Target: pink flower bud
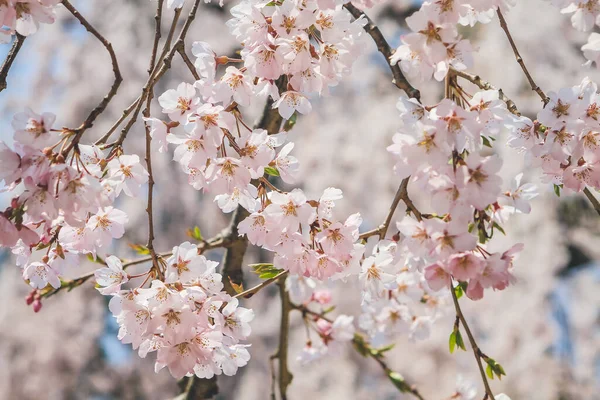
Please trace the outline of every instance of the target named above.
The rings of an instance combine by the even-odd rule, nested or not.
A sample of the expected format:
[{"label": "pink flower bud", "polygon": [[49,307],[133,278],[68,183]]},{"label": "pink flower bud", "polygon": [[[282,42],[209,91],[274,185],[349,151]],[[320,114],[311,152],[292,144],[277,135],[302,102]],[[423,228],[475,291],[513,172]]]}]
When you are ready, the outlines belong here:
[{"label": "pink flower bud", "polygon": [[38,299],[33,302],[33,309],[36,313],[40,311],[42,307],[42,302]]}]

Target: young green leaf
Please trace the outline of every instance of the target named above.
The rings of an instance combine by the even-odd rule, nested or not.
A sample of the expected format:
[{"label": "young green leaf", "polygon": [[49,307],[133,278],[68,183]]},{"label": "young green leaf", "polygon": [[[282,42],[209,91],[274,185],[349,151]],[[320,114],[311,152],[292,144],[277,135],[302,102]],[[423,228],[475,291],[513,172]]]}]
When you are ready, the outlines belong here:
[{"label": "young green leaf", "polygon": [[398,373],[393,371],[389,371],[391,372],[388,372],[388,377],[397,389],[404,393],[410,391],[411,389],[410,385],[407,384],[403,377]]},{"label": "young green leaf", "polygon": [[456,332],[456,345],[464,351],[466,351],[466,347],[459,329]]},{"label": "young green leaf", "polygon": [[561,190],[561,185],[554,184],[554,191],[557,197],[560,197],[561,193],[560,194]]},{"label": "young green leaf", "polygon": [[146,246],[137,244],[128,244],[130,248],[132,248],[137,254],[142,255],[149,255],[150,253],[150,251]]},{"label": "young green leaf", "polygon": [[274,167],[268,166],[264,168],[264,172],[269,175],[272,176],[280,176],[280,175],[279,171]]},{"label": "young green leaf", "polygon": [[456,333],[457,332],[453,331],[450,336],[449,339],[449,350],[451,354],[454,352],[456,345]]},{"label": "young green leaf", "polygon": [[491,379],[495,378],[494,377],[493,371],[490,365],[488,364],[486,368],[486,375]]}]

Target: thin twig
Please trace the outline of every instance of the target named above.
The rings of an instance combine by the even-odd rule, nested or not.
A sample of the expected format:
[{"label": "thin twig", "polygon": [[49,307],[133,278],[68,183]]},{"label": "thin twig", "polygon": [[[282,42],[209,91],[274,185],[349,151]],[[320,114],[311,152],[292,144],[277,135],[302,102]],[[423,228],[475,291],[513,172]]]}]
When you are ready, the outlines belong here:
[{"label": "thin twig", "polygon": [[[175,29],[181,12],[181,8],[177,8],[171,26],[160,56],[159,55],[159,60],[163,60],[159,70],[159,63],[156,64],[152,73],[143,88],[140,97],[140,99],[134,107],[131,118],[122,130],[118,140],[111,146],[114,148],[121,146],[130,130],[137,120],[144,101],[148,98],[154,86],[171,66],[171,61],[175,53],[171,47]],[[180,32],[180,37],[191,18],[192,22],[195,15],[196,7],[193,7],[181,33]],[[187,29],[185,31],[187,34]]]},{"label": "thin twig", "polygon": [[270,278],[253,287],[249,289],[239,293],[232,297],[243,298],[248,299],[261,290],[276,281],[280,278],[289,274],[289,271],[282,271],[272,278]]},{"label": "thin twig", "polygon": [[[214,237],[198,244],[198,250],[199,254],[212,249],[221,248],[228,248],[231,244],[231,240],[221,233]],[[49,297],[57,293],[66,289],[69,291],[80,286],[94,276],[94,271],[93,271],[71,280],[62,281],[61,287],[51,290],[43,295],[45,297]],[[132,266],[146,263],[153,260],[153,256],[149,256],[133,260],[121,262],[124,270]],[[157,258],[165,258],[171,256],[172,252],[157,253]],[[106,265],[104,261],[99,261],[101,264]]]},{"label": "thin twig", "polygon": [[277,360],[278,354],[276,353],[271,356],[270,356],[269,360],[271,376],[271,394],[270,396],[271,400],[276,400],[276,372],[274,362],[276,358]]},{"label": "thin twig", "polygon": [[[360,334],[356,333],[353,338],[352,342],[355,348],[361,355],[373,358],[384,371],[390,380],[392,380],[395,386],[399,388],[400,390],[411,394],[420,400],[424,400],[424,398],[415,385],[408,384],[403,378],[400,382],[399,374],[396,373],[388,366],[382,353],[377,351],[368,344]],[[293,303],[292,307],[297,310],[303,313],[303,315],[308,314],[318,319],[322,319],[330,323],[335,322],[322,313],[318,313],[311,310],[304,305],[294,305]]]},{"label": "thin twig", "polygon": [[586,196],[588,199],[592,204],[593,208],[595,209],[598,214],[600,214],[600,203],[598,200],[592,193],[587,186],[583,191]]},{"label": "thin twig", "polygon": [[201,78],[197,72],[195,67],[193,63],[187,55],[185,51],[185,46],[181,46],[177,48],[177,49],[184,62],[190,71],[192,75],[196,81],[200,80]]},{"label": "thin twig", "polygon": [[4,62],[0,68],[0,92],[7,88],[7,78],[9,71],[21,48],[24,42],[26,37],[16,32],[16,36],[11,48]]},{"label": "thin twig", "polygon": [[292,383],[293,376],[288,368],[288,354],[290,321],[289,314],[293,307],[289,297],[289,295],[285,288],[285,284],[286,276],[280,277],[278,282],[281,301],[281,316],[279,340],[279,345],[277,355],[279,369],[278,380],[281,400],[287,400],[287,387]]},{"label": "thin twig", "polygon": [[[148,189],[147,206],[146,210],[148,217],[148,232],[147,247],[150,253],[154,270],[158,273],[160,270],[156,253],[153,245],[154,237],[153,208],[153,191],[154,183],[151,153],[151,144],[152,138],[150,132],[149,122],[145,122],[145,144],[146,148],[145,158],[148,174]],[[148,73],[151,77],[155,64],[159,41],[161,36],[161,23],[163,6],[164,0],[158,0],[157,10],[155,17],[155,36],[151,56],[149,63]],[[153,90],[150,90],[146,100],[146,106],[143,114],[146,118],[150,118],[151,105],[151,101],[153,97]]]},{"label": "thin twig", "polygon": [[403,201],[407,207],[413,214],[417,220],[422,221],[422,215],[416,207],[408,195],[408,191],[407,189],[410,176],[402,180],[391,205],[387,216],[382,225],[375,229],[363,233],[358,237],[361,239],[366,239],[377,234],[380,239],[384,239],[396,209],[400,201]]},{"label": "thin twig", "polygon": [[455,308],[457,317],[459,318],[466,332],[474,354],[481,376],[482,380],[484,384],[485,390],[491,400],[495,400],[493,393],[489,385],[481,360],[481,355],[482,353],[477,344],[460,307],[460,305],[453,286],[451,281],[450,286],[450,291],[452,295],[453,301]]},{"label": "thin twig", "polygon": [[508,110],[513,114],[519,116],[521,115],[520,111],[517,108],[515,103],[509,98],[505,95],[502,89],[498,89],[492,85],[488,82],[482,80],[478,75],[474,75],[463,71],[459,71],[451,68],[452,73],[457,76],[462,78],[470,82],[478,87],[483,90],[497,90],[499,94],[499,98],[506,103]]},{"label": "thin twig", "polygon": [[392,50],[382,33],[372,20],[362,11],[355,7],[352,3],[349,2],[343,5],[352,15],[356,19],[363,18],[368,22],[364,27],[364,29],[373,39],[379,51],[385,58],[393,74],[393,83],[399,88],[405,91],[408,95],[410,97],[420,100],[420,92],[410,84],[402,72],[398,64],[392,65],[390,59],[393,55]]},{"label": "thin twig", "polygon": [[525,65],[525,64],[511,35],[504,17],[499,8],[497,12],[499,19],[501,28],[503,29],[509,41],[511,46],[517,62],[521,67],[533,91],[535,91],[540,97],[545,105],[548,103],[549,99],[535,82],[532,77]]},{"label": "thin twig", "polygon": [[89,32],[100,41],[110,55],[114,77],[114,81],[108,93],[94,109],[90,113],[80,127],[74,130],[75,134],[69,146],[65,149],[63,154],[68,154],[70,150],[77,146],[78,142],[85,131],[92,126],[97,117],[105,110],[109,103],[116,94],[123,79],[121,75],[117,59],[111,43],[94,28],[79,12],[68,0],[62,0],[62,3],[71,13],[86,29]]}]

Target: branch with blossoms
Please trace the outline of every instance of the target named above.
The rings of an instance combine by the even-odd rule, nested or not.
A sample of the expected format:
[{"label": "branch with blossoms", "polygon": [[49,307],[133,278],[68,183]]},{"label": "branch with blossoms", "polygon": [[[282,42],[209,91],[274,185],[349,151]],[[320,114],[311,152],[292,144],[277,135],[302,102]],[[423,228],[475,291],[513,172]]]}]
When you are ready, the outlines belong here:
[{"label": "branch with blossoms", "polygon": [[[375,360],[398,390],[422,400],[423,394],[387,365],[384,357],[400,334],[414,341],[427,339],[436,322],[450,314],[456,316],[448,347],[466,349],[460,330],[466,331],[488,400],[507,400],[504,394],[494,395],[489,379],[506,375],[501,365],[480,350],[458,299],[481,300],[489,290],[505,290],[516,281],[513,272],[520,243],[493,252],[491,242],[511,216],[529,213],[536,188],[518,175],[509,189],[498,175],[502,162],[498,154],[485,156],[499,147],[503,130],[509,133],[507,145],[527,154],[558,193],[583,191],[600,214],[600,204],[590,189],[600,189],[597,86],[587,78],[580,85],[545,95],[527,69],[503,17],[513,4],[508,0],[451,2],[427,1],[406,20],[409,29],[395,52],[365,9],[343,1],[243,0],[231,9],[230,31],[241,47],[238,59],[217,54],[207,42],[192,41],[190,58],[186,51],[186,39],[202,1],[195,0],[178,34],[184,0],[157,1],[147,80],[135,100],[94,144],[82,143],[83,135],[103,113],[122,81],[113,46],[66,0],[60,3],[104,46],[110,56],[115,79],[108,93],[77,129],[54,129],[55,115],[27,110],[14,116],[14,148],[0,142],[0,177],[13,197],[0,217],[0,246],[10,247],[27,283],[34,289],[26,300],[38,313],[42,299],[80,286],[94,277],[99,292],[110,297],[109,308],[119,324],[119,338],[144,357],[156,352],[155,370],[167,368],[175,379],[187,379],[182,399],[214,395],[217,375],[234,375],[249,362],[252,311],[239,303],[277,282],[282,309],[278,347],[271,359],[280,399],[286,399],[294,378],[289,366],[292,353],[301,365],[337,355],[346,343]],[[395,86],[400,89],[398,131],[387,149],[394,157],[398,188],[383,224],[361,233],[362,217],[358,212],[339,219],[334,208],[343,197],[342,190],[328,186],[320,196],[310,196],[296,186],[300,166],[287,135],[298,119],[313,110],[314,99],[341,83],[370,39],[388,62]],[[170,153],[192,187],[212,197],[223,213],[232,214],[229,226],[214,239],[204,240],[199,232],[191,232],[197,243],[185,242],[164,253],[157,253],[154,225],[154,174],[152,160]],[[473,46],[459,35],[459,27],[491,22],[496,14],[528,82],[545,103],[534,121],[522,115],[502,90],[468,72],[474,63]],[[35,33],[40,23],[52,23],[57,0],[11,1],[4,9],[2,37],[18,36],[0,73],[0,85],[5,79],[25,36]],[[115,206],[121,194],[138,199],[146,185],[147,244],[132,246],[148,257],[127,261],[107,252],[114,240],[123,239],[130,218]],[[351,279],[360,287],[361,315],[328,317],[336,309],[328,285],[342,285]],[[157,96],[161,117],[152,111],[156,85],[170,69],[178,54],[194,81],[185,81]],[[261,282],[248,290],[243,288],[244,258],[249,244],[271,253],[273,262],[251,265]],[[423,105],[413,84],[432,79],[443,82],[445,97],[433,105]],[[144,121],[145,168],[138,155],[124,153],[123,144],[131,135],[141,112]],[[290,313],[300,310],[307,338],[302,350],[290,348]],[[103,265],[92,273],[69,281],[62,278],[63,270],[76,266],[82,256]],[[431,212],[423,214],[409,196],[408,185],[426,195]],[[175,11],[163,45],[159,52],[164,4]],[[578,28],[589,29],[587,10],[567,8]],[[225,247],[222,265],[203,256],[207,249]],[[257,124],[247,122],[248,107],[266,104]],[[127,267],[149,262],[146,272],[130,275]],[[394,220],[400,201],[406,205],[407,214]],[[472,83],[481,91],[469,92],[458,78]],[[583,55],[593,56],[593,46],[585,45]],[[281,190],[280,180],[293,189]],[[119,137],[109,142],[120,127]]]}]

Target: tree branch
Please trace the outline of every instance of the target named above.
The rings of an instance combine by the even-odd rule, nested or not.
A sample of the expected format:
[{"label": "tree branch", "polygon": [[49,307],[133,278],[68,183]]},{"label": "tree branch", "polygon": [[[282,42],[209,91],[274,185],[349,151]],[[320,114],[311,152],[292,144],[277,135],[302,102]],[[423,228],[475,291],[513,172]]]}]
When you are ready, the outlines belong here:
[{"label": "tree branch", "polygon": [[201,79],[201,77],[199,76],[193,63],[187,55],[185,51],[185,46],[181,46],[177,48],[177,50],[181,57],[193,76],[196,81]]},{"label": "tree branch", "polygon": [[520,111],[517,108],[515,103],[509,98],[505,95],[502,89],[498,89],[489,83],[482,80],[479,76],[468,73],[464,71],[459,71],[451,68],[452,74],[453,74],[466,80],[470,82],[478,87],[483,90],[496,90],[499,92],[499,96],[502,101],[506,103],[508,110],[513,114],[519,116],[521,115]]},{"label": "tree branch", "polygon": [[[62,281],[61,287],[56,289],[52,288],[47,292],[43,294],[43,297],[49,297],[61,291],[66,289],[69,291],[79,286],[80,286],[94,276],[94,271],[70,280]],[[231,243],[229,239],[223,236],[223,234],[219,234],[208,240],[201,242],[198,246],[198,252],[201,254],[208,250],[219,248],[227,248]],[[142,264],[153,260],[152,256],[144,257],[137,259],[123,262],[122,265],[124,270],[132,266]],[[171,256],[172,252],[157,253],[157,257],[163,258]],[[97,259],[99,263],[106,265],[103,260]]]},{"label": "tree branch", "polygon": [[482,353],[478,346],[465,318],[460,307],[454,288],[451,281],[450,286],[450,291],[452,295],[454,306],[455,306],[456,314],[465,329],[475,357],[481,376],[485,389],[486,393],[490,400],[495,400],[493,393],[489,385],[481,360],[481,355]]},{"label": "tree branch", "polygon": [[289,336],[290,321],[289,314],[293,307],[289,297],[289,295],[285,289],[285,284],[286,276],[282,276],[278,282],[281,301],[281,316],[279,342],[279,346],[276,354],[278,361],[278,380],[281,400],[287,400],[287,387],[292,383],[293,376],[288,368],[288,358]]},{"label": "tree branch", "polygon": [[7,88],[7,78],[9,71],[21,48],[24,42],[26,37],[16,32],[16,36],[11,48],[4,62],[0,68],[0,92]]},{"label": "tree branch", "polygon": [[517,62],[521,67],[533,91],[535,91],[542,100],[545,106],[548,103],[549,99],[535,82],[532,77],[525,65],[525,64],[521,56],[511,35],[504,17],[499,8],[497,12],[499,19],[501,28],[503,29],[509,41],[511,46]]},{"label": "tree branch", "polygon": [[413,214],[418,221],[422,221],[422,215],[416,207],[408,195],[408,191],[407,189],[410,176],[402,180],[391,205],[387,216],[383,224],[377,228],[363,233],[358,237],[361,239],[366,239],[377,234],[380,239],[384,239],[398,205],[401,200],[405,203],[407,207]]},{"label": "tree branch", "polygon": [[[136,105],[133,109],[132,115],[129,121],[122,130],[120,135],[117,141],[111,145],[113,148],[121,146],[130,130],[137,120],[139,114],[143,103],[149,96],[154,86],[171,66],[171,61],[175,54],[174,48],[170,48],[173,38],[175,29],[182,9],[178,8],[175,12],[171,26],[159,59],[162,59],[162,65],[159,70],[159,64],[156,64],[152,73],[143,88],[142,93],[138,99]],[[179,36],[179,41],[187,32],[186,26],[189,28],[188,22],[191,23],[195,17],[195,12],[198,4],[197,0],[189,15],[183,28]]]},{"label": "tree branch", "polygon": [[109,103],[116,94],[119,87],[123,79],[121,75],[117,59],[111,43],[102,36],[79,12],[68,0],[62,0],[62,3],[71,13],[86,29],[89,32],[100,41],[110,55],[114,77],[114,81],[108,93],[94,109],[90,113],[80,127],[74,130],[75,134],[71,142],[64,151],[63,155],[68,154],[70,150],[74,148],[78,143],[85,130],[91,127],[98,116],[105,110]]},{"label": "tree branch", "polygon": [[276,281],[285,276],[289,275],[289,271],[282,271],[272,278],[270,278],[253,287],[249,289],[239,293],[232,297],[239,298],[243,298],[248,299],[261,290]]},{"label": "tree branch", "polygon": [[364,18],[368,22],[364,27],[364,29],[373,39],[379,51],[385,58],[392,72],[393,78],[393,83],[399,88],[405,91],[408,95],[410,97],[420,100],[420,92],[410,84],[402,72],[398,64],[392,65],[390,59],[393,54],[392,50],[379,28],[375,24],[364,12],[355,7],[352,3],[349,2],[343,5],[352,15],[355,19]]},{"label": "tree branch", "polygon": [[588,187],[584,187],[586,188],[583,191],[583,192],[591,203],[593,207],[600,216],[600,203],[596,197],[591,192]]},{"label": "tree branch", "polygon": [[[150,253],[154,270],[158,273],[160,270],[156,253],[153,245],[154,237],[153,208],[153,191],[154,183],[151,153],[152,153],[151,146],[152,137],[151,137],[149,124],[145,121],[145,158],[148,174],[148,189],[147,206],[146,210],[148,217],[148,232],[147,247]],[[162,12],[164,0],[158,0],[157,10],[155,17],[155,36],[151,56],[149,63],[148,74],[151,76],[155,64],[159,41],[161,36],[161,26]],[[153,90],[150,90],[146,100],[146,106],[143,114],[146,118],[150,118],[151,102],[153,95]]]}]

